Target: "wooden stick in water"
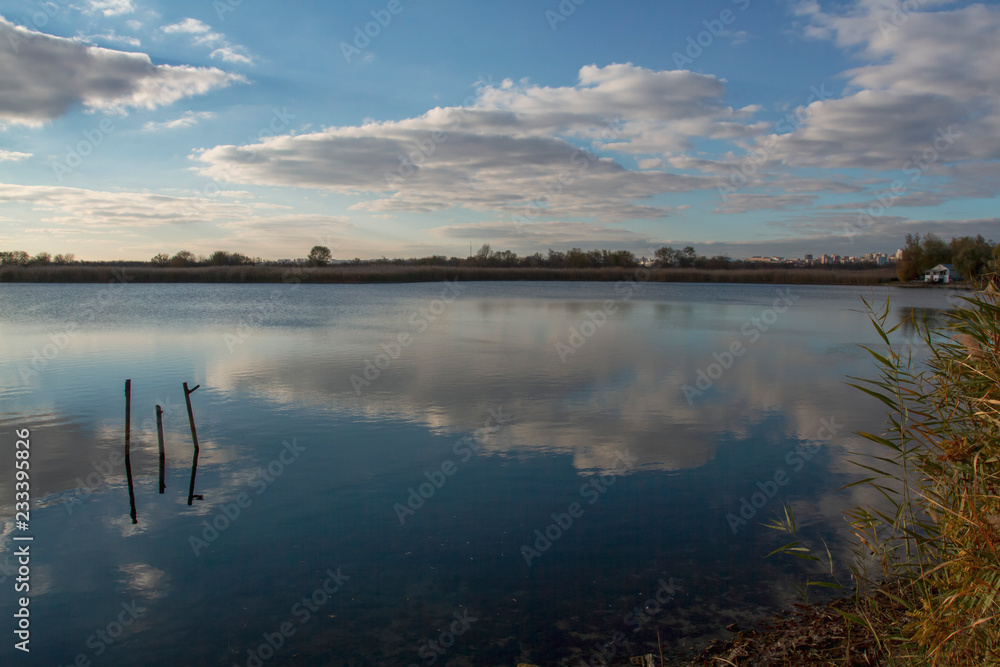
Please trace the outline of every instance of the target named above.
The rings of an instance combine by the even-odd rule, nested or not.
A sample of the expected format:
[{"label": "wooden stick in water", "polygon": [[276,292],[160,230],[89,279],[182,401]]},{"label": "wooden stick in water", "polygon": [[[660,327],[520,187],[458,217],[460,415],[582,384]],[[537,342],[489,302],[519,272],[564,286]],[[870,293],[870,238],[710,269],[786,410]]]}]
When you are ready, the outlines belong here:
[{"label": "wooden stick in water", "polygon": [[193,500],[195,497],[194,491],[197,465],[200,451],[190,398],[190,394],[199,388],[200,384],[190,390],[186,381],[183,385],[189,420],[194,448],[192,467],[188,498],[188,506],[192,505]]},{"label": "wooden stick in water", "polygon": [[159,493],[164,495],[165,489],[165,457],[164,440],[162,420],[162,409],[160,405],[156,405],[156,420],[158,436],[159,454]]},{"label": "wooden stick in water", "polygon": [[125,419],[125,463],[130,501],[130,514],[133,524],[137,524],[137,514],[132,474],[130,462],[130,409],[131,387],[131,380],[127,379],[125,383],[125,396],[126,400]]}]

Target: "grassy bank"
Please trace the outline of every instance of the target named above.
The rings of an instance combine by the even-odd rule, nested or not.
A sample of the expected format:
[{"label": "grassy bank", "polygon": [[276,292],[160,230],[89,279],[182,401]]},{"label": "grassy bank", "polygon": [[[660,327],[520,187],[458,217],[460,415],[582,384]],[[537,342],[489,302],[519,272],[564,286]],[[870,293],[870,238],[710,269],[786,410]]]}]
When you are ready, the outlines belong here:
[{"label": "grassy bank", "polygon": [[[854,533],[853,595],[823,606],[802,606],[793,616],[779,617],[759,629],[740,632],[731,641],[709,648],[692,665],[788,666],[823,665],[842,667],[865,665],[976,667],[1000,664],[1000,290],[990,286],[971,294],[951,315],[945,327],[920,331],[930,353],[922,367],[890,344],[889,303],[871,315],[886,348],[869,350],[880,372],[877,379],[860,379],[855,386],[889,408],[884,433],[858,433],[876,445],[877,452],[855,461],[865,476],[860,482],[878,490],[886,500],[882,507],[854,507],[843,512]],[[797,539],[778,550],[822,563],[826,558]],[[840,586],[821,579],[811,585]]]},{"label": "grassy bank", "polygon": [[[65,283],[104,283],[112,280],[139,283],[274,283],[294,279],[311,283],[380,283],[431,282],[445,280],[474,281],[612,281],[637,279],[637,269],[615,268],[563,269],[543,268],[502,268],[374,265],[352,266],[341,265],[313,268],[282,266],[239,266],[164,268],[145,265],[103,266],[0,266],[0,282]],[[668,268],[648,270],[639,269],[638,279],[659,282],[758,283],[795,284],[871,285],[887,283],[894,279],[894,269],[793,268],[722,269]]]}]

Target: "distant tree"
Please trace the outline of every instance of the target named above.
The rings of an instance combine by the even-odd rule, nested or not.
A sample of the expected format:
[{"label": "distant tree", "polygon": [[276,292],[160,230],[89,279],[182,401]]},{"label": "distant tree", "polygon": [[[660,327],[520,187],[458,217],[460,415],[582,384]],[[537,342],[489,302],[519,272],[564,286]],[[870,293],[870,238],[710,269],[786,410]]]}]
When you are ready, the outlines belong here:
[{"label": "distant tree", "polygon": [[902,251],[901,257],[897,262],[896,270],[898,279],[903,282],[907,282],[913,280],[924,272],[925,257],[920,234],[907,234],[906,239],[906,244]]},{"label": "distant tree", "polygon": [[5,251],[0,253],[0,264],[7,265],[26,265],[31,257],[24,251]]},{"label": "distant tree", "polygon": [[933,234],[928,234],[924,237],[923,244],[923,255],[924,263],[921,267],[922,271],[929,269],[939,264],[948,263],[952,263],[952,251],[948,244]]},{"label": "distant tree", "polygon": [[1000,242],[993,248],[992,259],[990,265],[992,270],[996,272],[1000,273]]},{"label": "distant tree", "polygon": [[316,267],[328,265],[332,258],[332,252],[328,247],[316,245],[312,248],[308,256],[308,262],[310,266]]},{"label": "distant tree", "polygon": [[159,253],[152,257],[150,261],[154,266],[160,267],[164,267],[170,265],[170,258],[168,254],[164,253]]},{"label": "distant tree", "polygon": [[72,264],[75,260],[75,255],[71,253],[65,254],[58,254],[53,258],[54,263],[59,264]]},{"label": "distant tree", "polygon": [[662,267],[673,267],[679,262],[679,252],[668,246],[664,246],[656,250],[654,254],[655,260],[658,265]]},{"label": "distant tree", "polygon": [[30,260],[30,263],[34,264],[43,265],[47,265],[52,262],[52,257],[50,253],[44,251],[39,253]]},{"label": "distant tree", "polygon": [[472,258],[477,265],[483,266],[487,266],[492,258],[494,254],[489,243],[484,243]]},{"label": "distant tree", "polygon": [[579,248],[573,248],[566,252],[565,259],[566,265],[571,268],[587,268],[590,264],[590,259],[587,253],[586,253]]},{"label": "distant tree", "polygon": [[491,264],[495,266],[506,267],[512,267],[516,265],[518,261],[518,257],[517,254],[510,250],[500,251],[494,252],[491,258]]},{"label": "distant tree", "polygon": [[705,268],[712,269],[725,269],[730,267],[730,260],[727,256],[717,255],[705,260]]},{"label": "distant tree", "polygon": [[960,274],[965,279],[976,279],[988,268],[994,251],[994,245],[991,241],[987,241],[981,234],[976,237],[966,236],[952,239],[949,245],[952,255],[952,262]]},{"label": "distant tree", "polygon": [[625,250],[620,250],[616,251],[608,252],[608,260],[607,265],[612,266],[630,268],[634,267],[638,265],[638,261],[635,255],[631,251]]},{"label": "distant tree", "polygon": [[681,267],[689,267],[694,266],[697,256],[694,248],[690,246],[687,246],[679,253],[678,262]]},{"label": "distant tree", "polygon": [[520,260],[522,265],[528,267],[541,267],[545,265],[546,261],[544,257],[539,253],[537,252],[529,256],[524,257]]},{"label": "distant tree", "polygon": [[170,260],[171,267],[184,267],[191,266],[197,263],[197,259],[193,253],[189,251],[183,250],[175,254]]},{"label": "distant tree", "polygon": [[550,268],[563,268],[566,264],[566,257],[564,252],[548,250],[547,263]]}]

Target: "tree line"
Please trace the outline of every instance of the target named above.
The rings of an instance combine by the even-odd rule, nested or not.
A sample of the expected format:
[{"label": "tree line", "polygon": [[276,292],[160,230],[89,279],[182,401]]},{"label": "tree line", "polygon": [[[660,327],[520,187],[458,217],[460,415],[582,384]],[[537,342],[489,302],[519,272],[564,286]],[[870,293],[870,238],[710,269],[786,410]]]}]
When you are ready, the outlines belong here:
[{"label": "tree line", "polygon": [[41,252],[34,256],[30,256],[26,251],[0,251],[0,265],[37,266],[42,266],[53,264],[62,265],[75,263],[75,255],[71,253],[63,254],[58,254],[53,257],[49,252]]},{"label": "tree line", "polygon": [[[489,244],[484,244],[477,252],[466,258],[436,255],[419,258],[362,260],[358,258],[344,262],[349,265],[439,266],[448,267],[589,269],[594,268],[636,268],[642,261],[630,250],[585,250],[574,248],[564,251],[549,250],[545,255],[539,252],[521,256],[510,250],[495,251]],[[946,243],[934,234],[921,235],[908,234],[901,258],[896,263],[897,277],[903,281],[913,280],[937,264],[953,264],[963,278],[976,278],[988,271],[1000,271],[1000,246],[980,235],[957,237]],[[665,245],[655,251],[649,263],[658,268],[741,269],[757,267],[756,261],[736,260],[720,255],[709,257],[699,255],[691,245],[678,250]],[[182,250],[172,255],[158,252],[148,263],[155,267],[209,267],[266,265],[275,263],[240,253],[218,250],[206,256],[196,256],[193,252]],[[23,251],[0,251],[0,265],[34,266],[76,264],[74,254],[58,254],[54,257],[45,251],[32,256]],[[322,267],[332,263],[332,252],[328,247],[316,245],[312,248],[304,261],[307,266]]]},{"label": "tree line", "polygon": [[991,240],[986,240],[982,235],[954,237],[948,244],[934,234],[928,234],[922,237],[918,234],[907,234],[905,246],[902,251],[902,256],[897,262],[897,277],[902,281],[909,281],[920,277],[928,270],[939,264],[952,264],[963,279],[977,279],[989,271],[1000,271],[1000,246]]}]

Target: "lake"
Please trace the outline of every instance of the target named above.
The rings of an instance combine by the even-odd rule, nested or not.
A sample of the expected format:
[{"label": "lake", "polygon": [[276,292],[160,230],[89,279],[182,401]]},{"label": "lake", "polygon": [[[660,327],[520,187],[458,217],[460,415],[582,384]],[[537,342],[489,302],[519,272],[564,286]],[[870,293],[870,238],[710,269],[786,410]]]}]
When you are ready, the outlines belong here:
[{"label": "lake", "polygon": [[[271,285],[140,284],[80,285],[0,284],[0,518],[0,617],[4,618],[3,664],[92,665],[576,665],[657,651],[657,631],[666,654],[676,656],[796,602],[795,585],[823,573],[815,565],[766,554],[790,540],[763,525],[790,504],[807,542],[829,541],[843,581],[849,552],[843,508],[876,498],[849,483],[861,477],[847,453],[870,450],[856,430],[884,431],[885,406],[847,385],[847,376],[875,376],[873,360],[859,345],[880,345],[860,297],[882,303],[891,291],[890,325],[911,316],[937,318],[950,304],[947,290],[809,286],[630,283],[436,283],[383,285],[313,285],[303,282]],[[14,649],[16,549],[30,544],[30,656]],[[15,524],[15,431],[30,431],[30,522],[26,531]],[[131,470],[135,520],[124,461],[126,379],[130,379]],[[183,387],[200,386],[190,397],[200,445],[192,488],[194,453]],[[163,409],[165,464],[161,494],[155,405]],[[924,351],[904,325],[893,335],[919,355]]]}]

